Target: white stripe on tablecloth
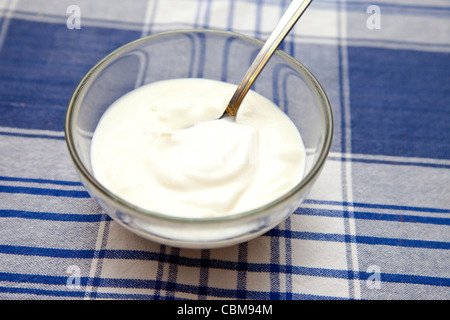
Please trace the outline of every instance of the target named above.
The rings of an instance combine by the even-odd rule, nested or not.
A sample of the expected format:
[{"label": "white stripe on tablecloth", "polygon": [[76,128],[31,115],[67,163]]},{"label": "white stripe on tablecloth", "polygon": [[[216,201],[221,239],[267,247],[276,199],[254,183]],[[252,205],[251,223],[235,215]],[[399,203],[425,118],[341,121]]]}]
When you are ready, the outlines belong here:
[{"label": "white stripe on tablecloth", "polygon": [[[343,108],[344,121],[345,127],[341,130],[345,130],[345,141],[343,141],[346,154],[347,153],[351,153],[351,139],[350,96],[350,92],[348,74],[348,56],[346,43],[341,42],[340,46],[341,54],[341,84],[343,87],[341,88],[343,97],[341,109]],[[350,217],[347,220],[348,234],[352,237],[356,236],[355,223],[353,208],[352,179],[351,161],[347,161],[343,163],[343,185],[345,189],[343,192],[343,200],[349,204],[345,207]],[[344,1],[341,1],[338,14],[340,15],[338,21],[339,35],[339,39],[346,39],[347,26],[346,22],[347,14]],[[358,271],[358,262],[357,247],[355,242],[349,243],[350,250],[351,266],[349,266],[354,271]],[[361,290],[359,284],[359,280],[348,280],[352,282],[349,287],[350,289],[350,299],[352,294],[355,299],[361,299]]]}]

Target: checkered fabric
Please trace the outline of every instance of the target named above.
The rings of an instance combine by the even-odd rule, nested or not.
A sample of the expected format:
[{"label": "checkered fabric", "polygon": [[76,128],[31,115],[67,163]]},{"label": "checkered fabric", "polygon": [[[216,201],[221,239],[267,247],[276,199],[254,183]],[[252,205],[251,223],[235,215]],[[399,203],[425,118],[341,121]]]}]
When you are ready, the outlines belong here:
[{"label": "checkered fabric", "polygon": [[70,95],[85,73],[103,57],[127,42],[167,30],[199,28],[229,30],[265,40],[289,4],[286,0],[0,0],[0,299],[274,299],[450,299],[450,291],[450,4],[449,0],[314,0],[280,48],[300,61],[319,79],[328,95],[334,112],[335,130],[331,153],[321,176],[306,200],[285,222],[254,240],[226,248],[206,250],[189,250],[157,244],[134,235],[110,219],[86,192],[75,172],[65,144],[63,130],[65,111]]}]

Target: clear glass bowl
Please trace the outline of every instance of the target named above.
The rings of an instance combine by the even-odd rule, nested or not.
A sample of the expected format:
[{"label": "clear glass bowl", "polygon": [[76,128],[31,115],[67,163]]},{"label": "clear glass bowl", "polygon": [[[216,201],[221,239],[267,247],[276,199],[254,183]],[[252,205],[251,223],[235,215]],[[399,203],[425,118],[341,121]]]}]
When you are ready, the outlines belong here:
[{"label": "clear glass bowl", "polygon": [[287,114],[297,127],[305,144],[307,156],[305,176],[296,187],[271,203],[247,212],[215,218],[180,218],[149,211],[138,207],[114,195],[99,183],[93,176],[90,159],[90,150],[93,133],[103,113],[118,98],[137,87],[157,81],[179,78],[204,78],[238,84],[263,44],[259,41],[236,33],[207,30],[182,30],[153,35],[127,44],[108,55],[87,73],[73,93],[67,109],[65,121],[65,133],[68,149],[81,180],[87,190],[108,215],[124,227],[141,236],[166,245],[189,248],[211,248],[227,246],[250,240],[277,226],[295,210],[306,196],[323,167],[331,145],[333,132],[332,111],[327,97],[319,82],[303,65],[279,49],[270,60],[252,87],[254,91],[273,101]]}]

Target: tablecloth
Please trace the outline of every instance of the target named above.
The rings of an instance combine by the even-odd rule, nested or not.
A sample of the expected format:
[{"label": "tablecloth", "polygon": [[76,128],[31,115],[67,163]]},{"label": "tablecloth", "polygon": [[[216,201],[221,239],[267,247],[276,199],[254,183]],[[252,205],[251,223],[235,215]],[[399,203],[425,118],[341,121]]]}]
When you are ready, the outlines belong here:
[{"label": "tablecloth", "polygon": [[63,130],[65,110],[72,92],[85,73],[103,57],[129,41],[168,30],[198,28],[228,30],[265,40],[288,5],[288,0],[0,0],[0,299],[86,299],[295,300],[306,299],[381,300],[428,299],[445,300],[450,298],[450,135],[450,3],[445,0],[315,0],[279,47],[304,64],[323,85],[333,108],[335,128],[332,148],[323,172],[306,199],[288,219],[270,231],[250,241],[229,247],[204,250],[183,249],[157,244],[129,232],[109,218],[88,194],[80,182],[67,151]]}]

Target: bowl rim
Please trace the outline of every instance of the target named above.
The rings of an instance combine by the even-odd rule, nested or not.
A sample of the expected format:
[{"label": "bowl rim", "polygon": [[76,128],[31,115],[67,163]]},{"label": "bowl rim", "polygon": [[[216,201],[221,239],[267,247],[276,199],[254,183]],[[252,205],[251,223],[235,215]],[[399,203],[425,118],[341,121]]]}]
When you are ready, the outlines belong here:
[{"label": "bowl rim", "polygon": [[122,45],[104,57],[98,62],[84,75],[71,95],[65,114],[64,131],[65,139],[69,154],[78,172],[85,179],[99,192],[104,196],[115,202],[120,207],[124,207],[134,213],[157,219],[174,222],[214,223],[228,221],[238,220],[261,214],[292,197],[308,185],[313,182],[323,167],[330,151],[333,138],[334,124],[332,108],[327,95],[319,81],[304,65],[281,49],[277,49],[274,54],[279,56],[290,63],[298,72],[305,76],[305,81],[318,92],[314,95],[324,102],[319,104],[325,117],[325,134],[322,150],[309,171],[297,185],[281,196],[262,206],[249,210],[237,213],[211,217],[185,217],[161,213],[137,206],[111,192],[100,183],[89,171],[83,163],[79,155],[71,133],[71,126],[76,102],[85,87],[92,79],[97,74],[117,57],[123,53],[146,42],[150,42],[163,37],[168,37],[181,34],[197,34],[201,33],[220,34],[224,36],[232,36],[258,45],[262,47],[264,42],[240,33],[229,31],[209,29],[179,29],[158,33],[140,38]]}]

